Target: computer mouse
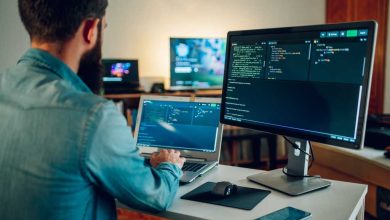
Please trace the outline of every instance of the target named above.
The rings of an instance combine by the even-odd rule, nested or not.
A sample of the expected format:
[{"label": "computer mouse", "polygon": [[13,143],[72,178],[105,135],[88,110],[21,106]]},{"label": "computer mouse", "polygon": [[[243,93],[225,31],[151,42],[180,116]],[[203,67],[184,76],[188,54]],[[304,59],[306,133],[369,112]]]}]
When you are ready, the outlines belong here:
[{"label": "computer mouse", "polygon": [[226,181],[221,181],[223,182],[217,182],[212,191],[212,194],[221,196],[226,197],[231,195],[237,192],[237,187],[236,185]]},{"label": "computer mouse", "polygon": [[390,158],[390,146],[385,148],[385,154],[384,152],[385,157]]}]

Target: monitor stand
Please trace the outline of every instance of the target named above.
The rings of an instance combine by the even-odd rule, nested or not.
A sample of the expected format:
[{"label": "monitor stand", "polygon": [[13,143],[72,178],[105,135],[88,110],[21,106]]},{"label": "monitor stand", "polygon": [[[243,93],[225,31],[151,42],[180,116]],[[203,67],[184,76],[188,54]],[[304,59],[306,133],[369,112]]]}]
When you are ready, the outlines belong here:
[{"label": "monitor stand", "polygon": [[[282,169],[278,169],[254,175],[248,176],[247,179],[262,185],[281,192],[292,196],[296,196],[317,190],[330,186],[331,182],[323,180],[319,177],[316,176],[312,177],[291,177],[294,176],[307,176],[308,171],[308,167],[309,157],[308,155],[293,147],[288,147],[288,163],[285,172],[293,176],[289,176],[284,174]],[[310,146],[307,140],[292,138],[288,138],[293,142],[305,152],[310,153]]]}]

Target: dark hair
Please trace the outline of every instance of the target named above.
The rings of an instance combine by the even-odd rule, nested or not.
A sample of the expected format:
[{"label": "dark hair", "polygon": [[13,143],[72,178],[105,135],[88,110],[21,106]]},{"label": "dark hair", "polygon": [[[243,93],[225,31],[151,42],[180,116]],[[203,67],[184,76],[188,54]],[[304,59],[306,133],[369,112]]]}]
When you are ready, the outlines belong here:
[{"label": "dark hair", "polygon": [[84,19],[91,18],[102,18],[105,14],[105,10],[108,4],[108,0],[18,0],[18,4],[20,16],[23,23],[32,40],[44,41],[47,42],[65,42],[74,36]]}]

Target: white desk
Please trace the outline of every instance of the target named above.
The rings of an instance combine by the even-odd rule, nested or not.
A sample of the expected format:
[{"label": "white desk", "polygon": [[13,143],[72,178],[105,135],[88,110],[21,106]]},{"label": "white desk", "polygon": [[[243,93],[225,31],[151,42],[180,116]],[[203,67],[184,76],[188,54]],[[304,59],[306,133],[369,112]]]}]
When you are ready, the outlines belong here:
[{"label": "white desk", "polygon": [[[246,176],[262,172],[257,170],[229,166],[219,165],[207,174],[191,183],[180,187],[176,200],[166,213],[161,213],[161,216],[176,219],[181,218],[186,220],[190,216],[207,219],[254,219],[287,206],[291,206],[300,209],[311,212],[313,220],[322,219],[331,220],[364,219],[364,208],[365,196],[367,192],[367,185],[335,181],[331,181],[332,185],[325,189],[296,197],[291,197],[275,191],[273,191],[251,211],[244,210],[197,202],[180,199],[181,196],[194,189],[204,183],[209,181],[214,182],[223,181],[223,180],[232,182],[240,186],[265,189],[269,189],[248,181]],[[188,216],[181,216],[176,214],[183,214]]]}]

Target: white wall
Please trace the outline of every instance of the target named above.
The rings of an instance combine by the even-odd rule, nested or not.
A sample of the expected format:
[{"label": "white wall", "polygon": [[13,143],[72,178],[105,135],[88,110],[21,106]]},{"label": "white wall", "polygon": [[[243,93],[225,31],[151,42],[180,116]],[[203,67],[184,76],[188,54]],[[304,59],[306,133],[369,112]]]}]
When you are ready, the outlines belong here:
[{"label": "white wall", "polygon": [[141,76],[162,76],[168,79],[169,75],[169,37],[225,37],[229,30],[251,29],[282,26],[288,26],[325,23],[325,0],[204,0],[111,0],[107,15],[109,25],[105,34],[105,41],[103,47],[103,53],[105,57],[135,58],[139,59]]},{"label": "white wall", "polygon": [[[169,75],[169,37],[225,37],[228,30],[249,29],[323,23],[325,19],[325,0],[199,0],[110,0],[107,15],[109,26],[105,33],[105,39],[103,47],[103,57],[136,58],[140,60],[140,71],[141,77],[150,76],[159,76],[168,79]],[[0,71],[14,64],[29,46],[29,39],[23,27],[18,15],[16,0],[0,0]]]},{"label": "white wall", "polygon": [[14,64],[15,64],[20,57],[26,50],[29,46],[29,38],[20,20],[18,13],[17,4],[17,0],[0,0],[0,71],[1,71]]},{"label": "white wall", "polygon": [[[271,27],[323,23],[325,19],[325,0],[199,0],[111,0],[107,13],[109,26],[105,34],[105,39],[103,47],[103,57],[136,58],[140,60],[140,72],[142,77],[151,76],[169,77],[169,37],[224,37],[229,30],[260,28]],[[18,59],[29,46],[29,38],[19,18],[16,0],[0,0],[0,71],[16,63]],[[387,55],[385,90],[384,111],[390,114],[390,55]],[[390,51],[390,32],[387,41],[387,51]],[[390,30],[390,17],[389,15],[388,29]]]},{"label": "white wall", "polygon": [[[103,49],[104,57],[138,58],[140,62],[140,70],[141,76],[160,76],[169,77],[169,37],[173,36],[180,37],[225,37],[228,30],[262,28],[267,27],[323,23],[325,18],[325,0],[199,0],[111,0],[107,13],[109,26],[106,31]],[[0,0],[0,71],[13,64],[14,64],[28,47],[29,40],[18,15],[16,0]]]},{"label": "white wall", "polygon": [[[323,23],[325,19],[325,0],[199,0],[111,0],[107,13],[109,25],[105,33],[105,39],[103,47],[103,57],[136,58],[140,60],[140,71],[141,77],[150,76],[159,76],[168,79],[169,75],[169,37],[225,37],[228,30],[248,29],[283,26]],[[16,63],[18,59],[29,46],[29,38],[19,18],[16,0],[0,0],[0,71]],[[384,111],[390,114],[390,55],[387,55],[385,90]],[[390,51],[390,34],[388,34],[387,51]],[[389,15],[388,29],[390,30],[390,17]]]}]

